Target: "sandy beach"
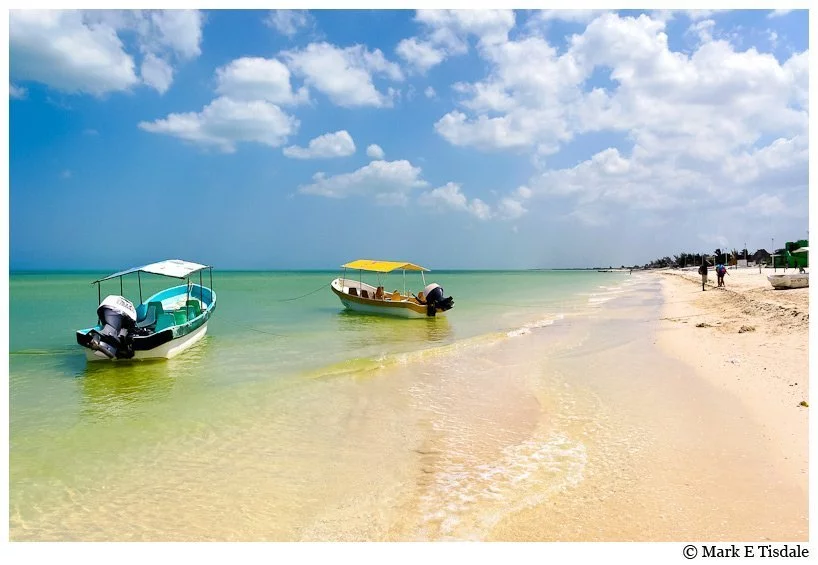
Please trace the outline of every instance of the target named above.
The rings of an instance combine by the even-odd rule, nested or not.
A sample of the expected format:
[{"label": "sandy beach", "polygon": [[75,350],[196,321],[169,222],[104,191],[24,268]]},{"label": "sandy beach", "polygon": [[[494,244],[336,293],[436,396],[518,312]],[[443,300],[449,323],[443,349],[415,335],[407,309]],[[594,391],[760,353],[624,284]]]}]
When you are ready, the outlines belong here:
[{"label": "sandy beach", "polygon": [[[493,539],[567,541],[668,541],[681,540],[802,541],[808,539],[808,408],[799,403],[808,400],[808,289],[774,291],[758,269],[730,271],[725,288],[715,288],[715,276],[704,293],[697,272],[663,271],[647,275],[661,285],[662,302],[653,314],[634,302],[621,305],[622,325],[606,327],[591,340],[617,333],[616,343],[602,343],[581,358],[588,372],[607,371],[607,379],[572,380],[575,387],[584,386],[599,402],[593,419],[605,422],[594,430],[595,440],[587,442],[588,464],[581,484],[541,505],[523,510],[503,521],[493,532]],[[556,359],[550,363],[561,371],[577,373],[577,366]]]},{"label": "sandy beach", "polygon": [[774,272],[770,269],[746,268],[728,270],[724,287],[717,288],[714,273],[709,278],[705,291],[701,291],[701,277],[694,271],[666,271],[662,273],[666,303],[660,344],[668,353],[691,365],[698,375],[730,393],[751,411],[757,422],[764,427],[769,448],[781,454],[775,463],[789,476],[802,481],[804,492],[808,492],[808,408],[799,404],[809,399],[808,357],[809,288],[774,290],[765,277]]}]

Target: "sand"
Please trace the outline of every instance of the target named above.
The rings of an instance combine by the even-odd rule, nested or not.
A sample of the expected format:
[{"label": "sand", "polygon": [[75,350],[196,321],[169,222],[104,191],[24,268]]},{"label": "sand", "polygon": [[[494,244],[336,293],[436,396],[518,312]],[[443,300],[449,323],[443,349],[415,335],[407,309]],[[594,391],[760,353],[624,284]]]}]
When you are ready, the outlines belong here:
[{"label": "sand", "polygon": [[584,414],[596,424],[584,432],[588,463],[580,482],[539,504],[517,511],[497,524],[488,539],[514,541],[804,541],[808,539],[808,408],[799,404],[808,400],[808,289],[774,291],[758,269],[731,270],[724,288],[715,288],[715,275],[704,293],[697,271],[653,271],[647,275],[661,285],[663,304],[650,308],[651,293],[637,294],[599,318],[577,360],[556,356],[549,367],[572,377],[566,384],[599,401],[592,411]]},{"label": "sand", "polygon": [[660,344],[666,352],[690,365],[700,377],[729,392],[752,412],[756,421],[764,427],[769,447],[780,453],[781,459],[776,462],[788,475],[803,483],[804,492],[808,492],[808,408],[799,404],[808,401],[808,353],[809,289],[774,290],[766,279],[771,269],[746,268],[728,270],[724,288],[715,287],[715,275],[711,274],[705,291],[701,291],[701,277],[696,271],[664,270],[665,318]]}]

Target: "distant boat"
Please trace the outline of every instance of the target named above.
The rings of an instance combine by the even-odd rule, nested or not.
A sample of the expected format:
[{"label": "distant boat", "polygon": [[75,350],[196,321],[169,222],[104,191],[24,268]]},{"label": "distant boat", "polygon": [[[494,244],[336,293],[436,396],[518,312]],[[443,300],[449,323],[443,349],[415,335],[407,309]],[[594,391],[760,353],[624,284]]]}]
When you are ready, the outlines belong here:
[{"label": "distant boat", "polygon": [[[373,260],[358,260],[342,265],[344,273],[341,277],[334,279],[331,284],[332,291],[341,301],[344,307],[352,311],[372,314],[410,318],[421,318],[432,317],[444,313],[453,307],[453,297],[444,297],[443,287],[436,283],[426,284],[424,273],[428,269],[411,263]],[[395,271],[403,271],[404,290],[401,294],[397,289],[387,293],[381,283],[380,277]],[[416,295],[406,292],[406,271],[420,272],[425,289]],[[362,275],[363,271],[378,273],[378,285],[374,286],[363,282]],[[346,278],[346,269],[358,270],[358,279]]]},{"label": "distant boat", "polygon": [[[212,267],[180,260],[167,260],[115,273],[93,282],[98,288],[99,307],[97,308],[98,322],[96,326],[76,331],[76,341],[85,349],[88,360],[139,359],[153,359],[170,358],[187,349],[205,336],[208,321],[216,307],[216,295],[212,288]],[[120,295],[110,295],[101,300],[100,282],[119,277],[122,293],[122,277],[136,272],[139,279],[140,304],[135,308],[131,301]],[[141,272],[160,275],[183,280],[199,272],[199,284],[187,283],[165,289],[142,301]],[[202,285],[202,271],[210,269],[210,288]]]},{"label": "distant boat", "polygon": [[809,282],[808,273],[801,273],[797,274],[791,274],[769,275],[767,279],[775,289],[783,289],[804,288],[809,286]]}]

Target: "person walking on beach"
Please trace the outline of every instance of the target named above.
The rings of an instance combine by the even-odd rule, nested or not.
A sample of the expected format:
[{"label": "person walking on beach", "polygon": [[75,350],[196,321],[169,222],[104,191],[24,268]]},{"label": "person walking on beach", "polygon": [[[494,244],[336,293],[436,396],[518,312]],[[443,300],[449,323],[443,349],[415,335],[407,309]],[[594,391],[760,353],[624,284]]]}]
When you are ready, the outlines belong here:
[{"label": "person walking on beach", "polygon": [[705,289],[705,283],[707,282],[708,274],[707,261],[703,258],[702,263],[700,267],[698,272],[702,277],[702,291],[706,290]]},{"label": "person walking on beach", "polygon": [[724,278],[725,274],[729,274],[725,266],[719,263],[716,268],[717,275],[718,287],[725,287]]}]

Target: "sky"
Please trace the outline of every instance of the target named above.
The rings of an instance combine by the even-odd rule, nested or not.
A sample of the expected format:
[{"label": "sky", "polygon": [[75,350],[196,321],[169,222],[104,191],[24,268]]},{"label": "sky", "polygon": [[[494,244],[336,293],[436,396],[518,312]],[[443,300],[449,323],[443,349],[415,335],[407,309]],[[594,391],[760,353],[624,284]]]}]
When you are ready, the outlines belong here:
[{"label": "sky", "polygon": [[807,10],[334,10],[10,11],[9,21],[9,269],[118,269],[176,257],[227,269],[332,269],[357,258],[405,260],[436,269],[515,269],[634,265],[679,252],[712,252],[715,248],[766,249],[808,236],[808,18]]}]

